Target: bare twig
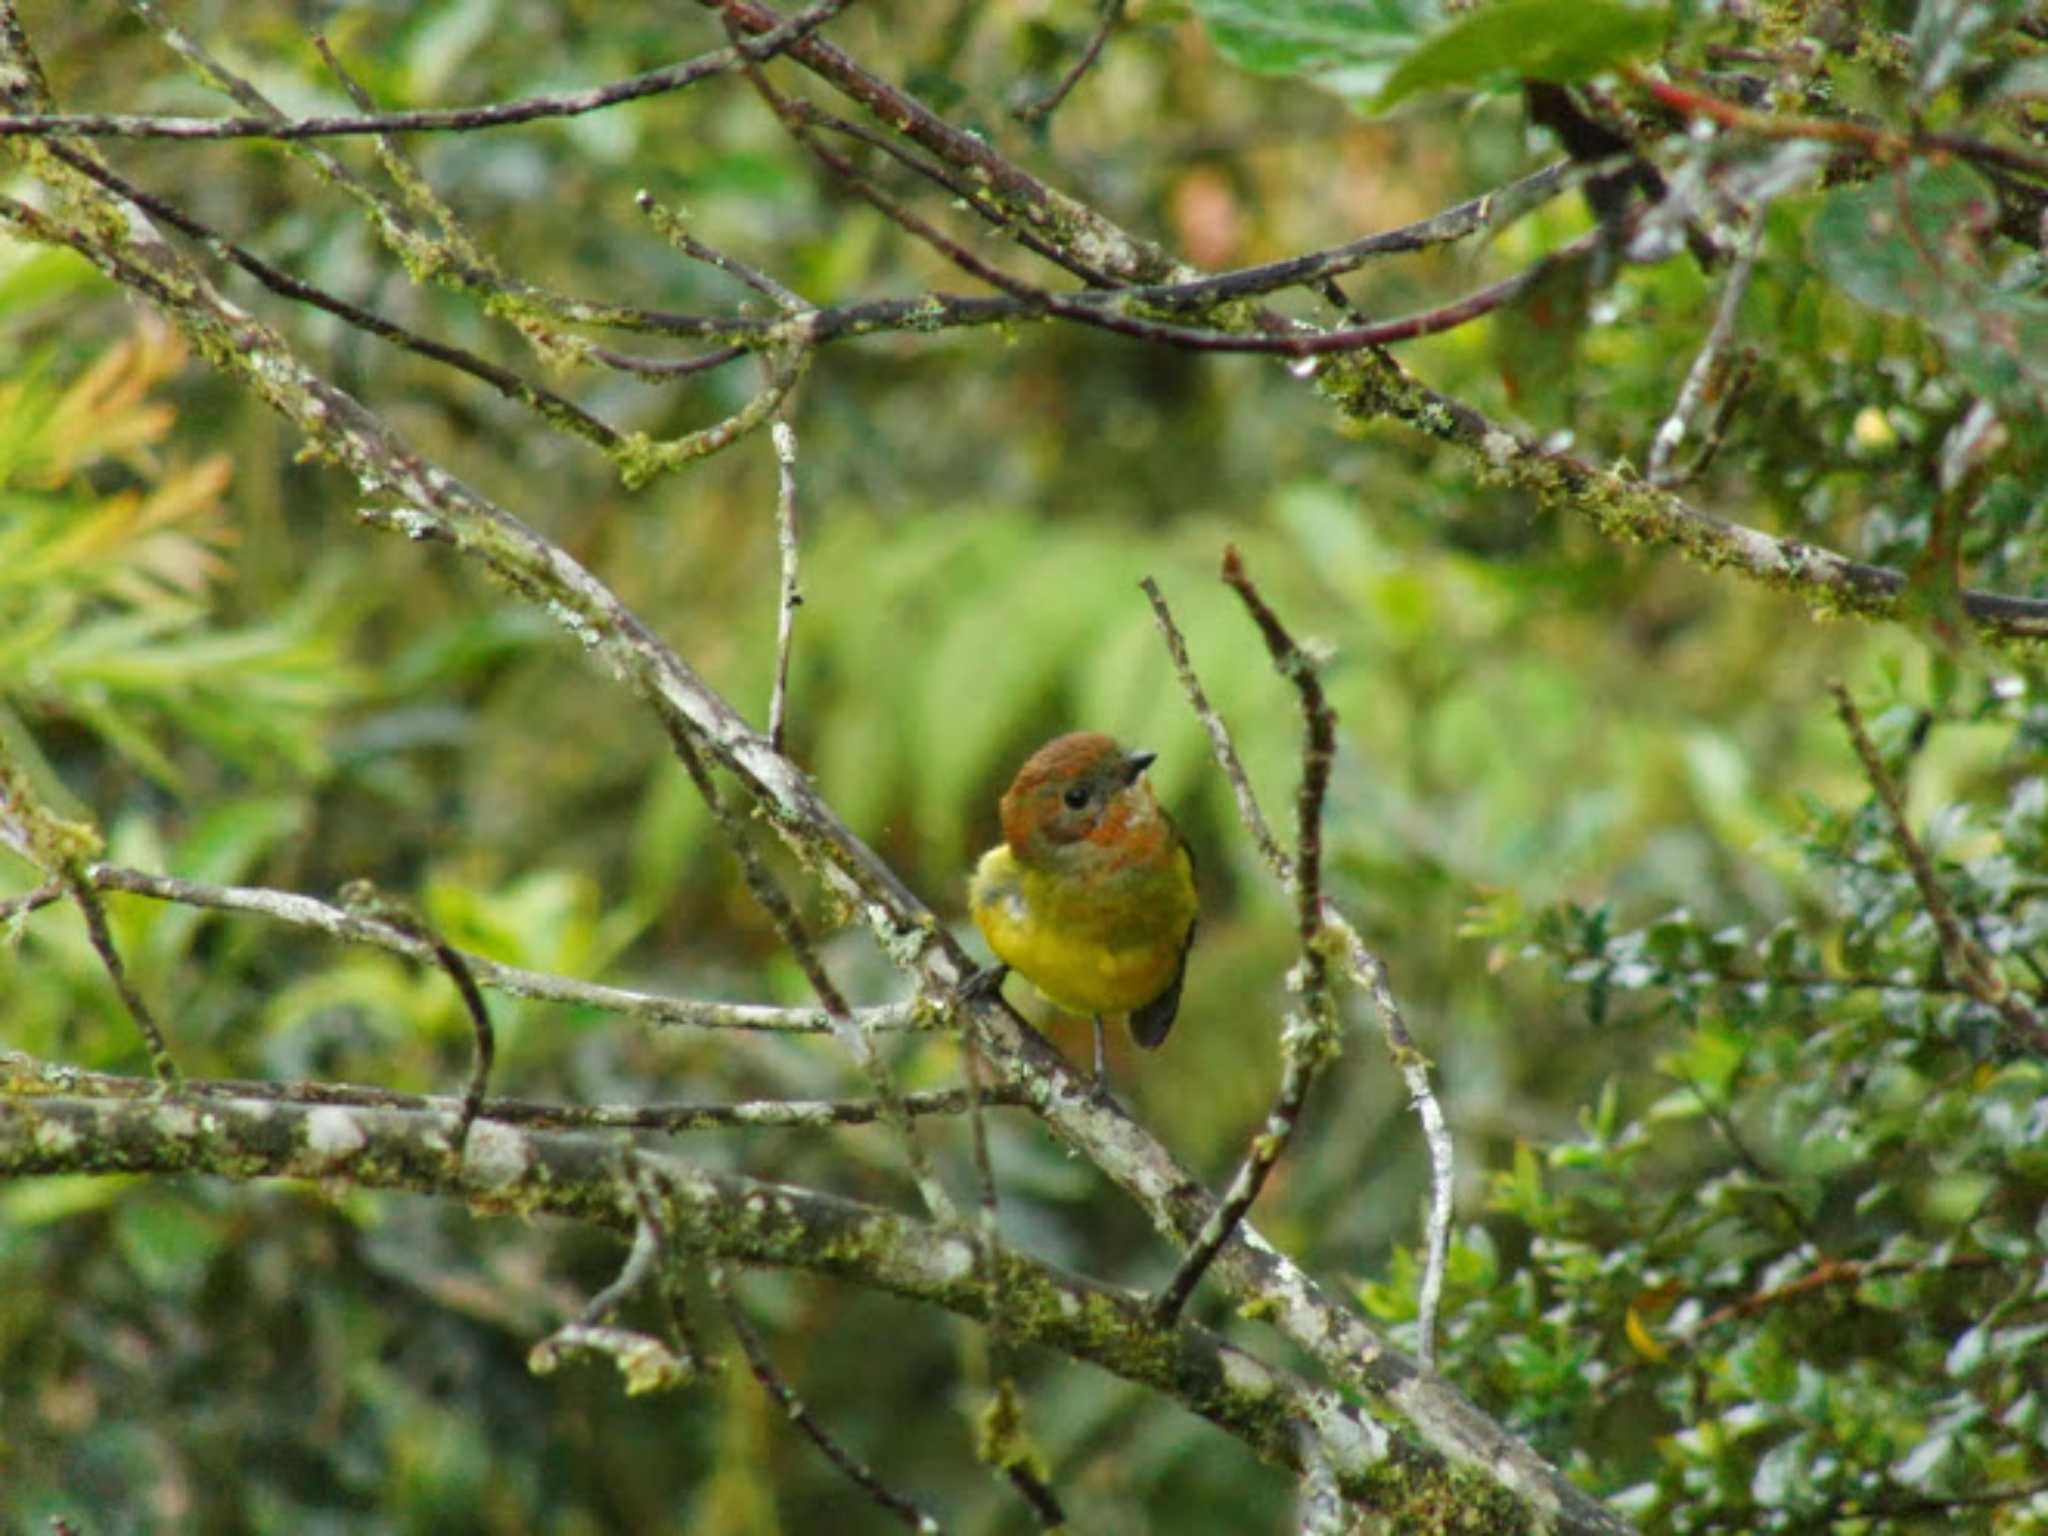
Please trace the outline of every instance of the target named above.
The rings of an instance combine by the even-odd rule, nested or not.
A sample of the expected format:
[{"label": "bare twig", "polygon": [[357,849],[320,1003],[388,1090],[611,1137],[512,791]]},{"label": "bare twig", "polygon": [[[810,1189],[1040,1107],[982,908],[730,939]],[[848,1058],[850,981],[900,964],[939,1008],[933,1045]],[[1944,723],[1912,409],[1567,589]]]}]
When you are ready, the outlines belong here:
[{"label": "bare twig", "polygon": [[750,349],[739,345],[728,345],[697,357],[670,360],[642,358],[600,346],[593,346],[588,350],[593,358],[617,370],[649,378],[676,378],[711,371],[747,354]]},{"label": "bare twig", "polygon": [[914,1502],[890,1489],[868,1466],[839,1444],[799,1397],[769,1359],[765,1346],[747,1318],[725,1266],[714,1264],[708,1268],[712,1286],[723,1307],[728,1322],[755,1377],[781,1410],[836,1468],[880,1506],[921,1536],[936,1536],[942,1529],[936,1519]]},{"label": "bare twig", "polygon": [[715,425],[660,444],[635,439],[638,456],[622,460],[627,484],[639,485],[656,473],[675,470],[725,449],[769,421],[784,403],[807,370],[814,354],[808,316],[792,320],[788,346],[764,358],[767,378],[762,388],[739,410]]},{"label": "bare twig", "polygon": [[1635,83],[1665,107],[1684,116],[1700,118],[1753,137],[1772,141],[1801,139],[1846,146],[1882,165],[1898,165],[1915,156],[1953,155],[1976,164],[2001,168],[2038,180],[2048,179],[2048,159],[2005,145],[1954,134],[1917,132],[1910,136],[1877,126],[1844,118],[1804,118],[1755,110],[1656,79],[1638,67],[1626,71]]},{"label": "bare twig", "polygon": [[[1180,280],[1195,275],[1160,246],[1138,239],[1093,208],[1059,192],[998,152],[984,137],[949,122],[923,102],[872,73],[832,43],[813,35],[792,41],[785,55],[847,95],[890,131],[898,133],[986,188],[987,216],[1013,221],[1020,228],[1062,232],[1061,245],[1089,252],[1090,264],[1114,283],[1142,283]],[[786,26],[784,18],[759,0],[718,0],[729,25],[757,35]]]},{"label": "bare twig", "polygon": [[1934,926],[1946,970],[1979,1002],[1996,1012],[2015,1033],[2030,1041],[2035,1049],[2048,1048],[2048,1029],[2020,997],[1982,946],[1966,931],[1927,854],[1908,822],[1900,790],[1867,732],[1860,713],[1845,685],[1837,679],[1829,684],[1841,721],[1890,824],[1893,841],[1908,869]]},{"label": "bare twig", "polygon": [[1215,757],[1236,799],[1240,815],[1252,836],[1253,844],[1275,878],[1285,884],[1293,877],[1290,865],[1258,803],[1225,721],[1212,707],[1191,664],[1184,639],[1155,581],[1149,576],[1139,582],[1150,603],[1184,692],[1210,737]]},{"label": "bare twig", "polygon": [[1254,1137],[1230,1187],[1153,1303],[1154,1316],[1164,1323],[1174,1319],[1207,1268],[1232,1237],[1292,1139],[1318,1073],[1340,1053],[1324,938],[1322,874],[1322,818],[1335,752],[1335,713],[1324,695],[1313,658],[1293,639],[1247,573],[1234,546],[1223,557],[1222,578],[1237,594],[1262,635],[1276,670],[1297,689],[1304,723],[1301,782],[1297,797],[1297,843],[1292,868],[1300,958],[1289,984],[1301,997],[1300,1007],[1290,1013],[1282,1032],[1283,1064],[1281,1084],[1260,1133]]},{"label": "bare twig", "polygon": [[621,103],[672,92],[731,71],[742,58],[760,60],[772,57],[842,12],[852,0],[823,0],[744,42],[604,86],[537,96],[482,107],[382,113],[334,114],[293,119],[263,115],[215,118],[187,118],[132,114],[16,114],[0,116],[0,137],[162,138],[191,140],[254,139],[297,141],[336,137],[421,132],[458,132],[588,114]]},{"label": "bare twig", "polygon": [[[176,1088],[180,1075],[164,1036],[149,1007],[131,981],[109,929],[101,901],[86,872],[90,860],[104,847],[99,832],[91,825],[61,817],[46,806],[4,737],[0,737],[0,847],[11,848],[47,877],[46,885],[9,904],[9,919],[68,894],[80,910],[90,942],[147,1049],[153,1071],[161,1088]],[[16,20],[0,0],[0,44]]]},{"label": "bare twig", "polygon": [[1680,483],[1693,481],[1705,474],[1723,446],[1728,431],[1754,377],[1759,354],[1754,346],[1746,346],[1737,350],[1730,361],[1725,382],[1720,387],[1718,404],[1703,441],[1691,464],[1682,471],[1679,477]]},{"label": "bare twig", "polygon": [[768,916],[832,1022],[834,1035],[862,1068],[904,1146],[911,1175],[929,1211],[941,1222],[958,1223],[958,1211],[932,1168],[929,1155],[909,1114],[903,1109],[901,1095],[870,1034],[862,1028],[821,961],[798,913],[746,835],[746,830],[711,777],[695,744],[680,726],[667,721],[672,748],[721,829],[752,895]]},{"label": "bare twig", "polygon": [[22,894],[0,901],[0,925],[8,924],[45,906],[61,901],[65,893],[64,883],[60,880],[52,879]]},{"label": "bare twig", "polygon": [[145,1041],[155,1077],[166,1087],[178,1086],[180,1075],[165,1038],[148,1005],[132,983],[107,924],[103,906],[89,880],[76,870],[66,870],[63,879],[84,920],[90,942],[100,959],[124,1007]]},{"label": "bare twig", "polygon": [[635,193],[635,205],[679,252],[723,272],[769,299],[784,315],[806,314],[815,307],[769,275],[705,243],[691,234],[680,216],[660,205],[649,192],[643,190]]},{"label": "bare twig", "polygon": [[495,1055],[495,1034],[486,1005],[466,961],[414,907],[378,891],[372,882],[360,879],[349,882],[340,893],[343,906],[361,917],[374,919],[422,943],[454,985],[471,1022],[475,1047],[470,1081],[464,1094],[453,1144],[459,1154],[484,1102]]},{"label": "bare twig", "polygon": [[1126,0],[1101,0],[1101,12],[1097,26],[1083,50],[1056,85],[1046,95],[1013,109],[1013,115],[1024,124],[1037,124],[1048,118],[1063,102],[1099,57],[1110,35],[1122,22]]},{"label": "bare twig", "polygon": [[[520,997],[623,1014],[648,1024],[773,1032],[830,1033],[833,1023],[821,1010],[683,999],[603,985],[505,965],[480,955],[458,952],[467,969],[487,987]],[[422,962],[435,959],[426,942],[386,922],[295,893],[260,888],[215,886],[99,863],[87,865],[85,874],[97,889],[114,890],[184,905],[257,915],[349,942],[367,944]],[[865,1031],[937,1028],[912,1002],[854,1010],[854,1019]]]},{"label": "bare twig", "polygon": [[[1454,1150],[1441,1107],[1429,1083],[1429,1063],[1415,1045],[1382,964],[1335,905],[1325,900],[1321,915],[1322,926],[1338,941],[1349,978],[1371,996],[1382,1025],[1389,1055],[1402,1075],[1424,1135],[1431,1161],[1431,1196],[1425,1231],[1425,1261],[1418,1289],[1419,1356],[1426,1366],[1435,1361],[1435,1326],[1446,1264],[1454,1185]],[[1270,829],[1225,724],[1208,700],[1189,659],[1185,641],[1154,581],[1142,582],[1185,694],[1210,736],[1217,761],[1234,792],[1242,818],[1271,873],[1285,890],[1293,891],[1295,871]]]},{"label": "bare twig", "polygon": [[804,602],[799,583],[799,552],[796,518],[796,433],[786,421],[777,420],[771,430],[778,466],[777,525],[781,570],[775,672],[769,711],[769,739],[773,751],[785,752],[787,693],[796,609]]},{"label": "bare twig", "polygon": [[889,134],[826,111],[811,101],[790,97],[792,107],[807,123],[857,140],[884,153],[917,176],[923,177],[984,219],[987,223],[1035,254],[1074,275],[1093,289],[1117,286],[1084,259],[1021,222],[981,184],[970,175],[911,151]]},{"label": "bare twig", "polygon": [[276,295],[329,313],[367,334],[470,375],[608,452],[622,443],[620,433],[564,397],[455,345],[428,338],[281,270],[162,199],[150,194],[98,162],[62,144],[51,144],[51,153],[157,220],[206,245],[219,258],[236,265]]},{"label": "bare twig", "polygon": [[1425,1231],[1425,1260],[1417,1295],[1418,1357],[1426,1368],[1434,1369],[1437,1360],[1435,1332],[1446,1267],[1455,1179],[1454,1147],[1442,1109],[1429,1081],[1429,1060],[1416,1046],[1390,983],[1384,962],[1367,946],[1348,920],[1330,923],[1340,940],[1349,976],[1371,996],[1387,1041],[1387,1050],[1402,1078],[1423,1133],[1431,1164],[1431,1195]]},{"label": "bare twig", "polygon": [[[1667,486],[1679,484],[1685,477],[1673,472],[1671,462],[1715,380],[1723,374],[1725,353],[1734,334],[1737,317],[1763,242],[1768,204],[1753,210],[1749,236],[1727,276],[1713,323],[1689,370],[1670,413],[1653,440],[1645,478],[1653,485]],[[1718,427],[1712,440],[1719,440]]]}]

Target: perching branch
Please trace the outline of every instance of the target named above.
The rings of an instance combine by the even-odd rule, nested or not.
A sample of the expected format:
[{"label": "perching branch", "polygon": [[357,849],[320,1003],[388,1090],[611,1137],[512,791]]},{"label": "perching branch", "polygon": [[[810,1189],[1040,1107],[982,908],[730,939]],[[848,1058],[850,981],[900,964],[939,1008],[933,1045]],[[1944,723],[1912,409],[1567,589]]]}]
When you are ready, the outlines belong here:
[{"label": "perching branch", "polygon": [[[565,1104],[560,1102],[494,1098],[481,1103],[480,1118],[537,1131],[576,1132],[645,1132],[672,1135],[690,1132],[775,1129],[816,1130],[881,1123],[886,1108],[876,1099],[807,1100],[782,1098],[724,1103]],[[192,1097],[399,1110],[446,1116],[460,1115],[461,1100],[356,1084],[308,1081],[286,1082],[182,1078],[179,1088]],[[104,1100],[145,1098],[153,1086],[139,1079],[38,1062],[14,1053],[0,1051],[0,1087],[23,1092],[79,1091]],[[916,1091],[900,1096],[901,1110],[916,1117],[968,1114],[975,1101],[969,1089]],[[1019,1089],[1005,1086],[983,1087],[981,1102],[986,1107],[1019,1107],[1027,1103]]]},{"label": "perching branch", "polygon": [[[198,1106],[47,1094],[0,1101],[0,1178],[61,1174],[204,1174],[239,1181],[260,1178],[334,1180],[455,1199],[478,1211],[550,1215],[632,1234],[640,1220],[635,1184],[643,1179],[667,1236],[665,1263],[715,1260],[804,1269],[986,1321],[991,1303],[965,1235],[837,1197],[708,1170],[671,1156],[640,1151],[629,1180],[613,1142],[595,1137],[524,1132],[486,1120],[479,1123],[460,1162],[450,1164],[444,1118],[425,1113],[214,1099]],[[1440,1455],[1405,1445],[1336,1392],[1303,1381],[1187,1324],[1158,1330],[1132,1296],[1006,1250],[1004,1279],[1020,1340],[1069,1354],[1178,1401],[1278,1465],[1293,1466],[1300,1452],[1286,1425],[1314,1424],[1345,1495],[1396,1517],[1449,1507],[1467,1478]]]}]

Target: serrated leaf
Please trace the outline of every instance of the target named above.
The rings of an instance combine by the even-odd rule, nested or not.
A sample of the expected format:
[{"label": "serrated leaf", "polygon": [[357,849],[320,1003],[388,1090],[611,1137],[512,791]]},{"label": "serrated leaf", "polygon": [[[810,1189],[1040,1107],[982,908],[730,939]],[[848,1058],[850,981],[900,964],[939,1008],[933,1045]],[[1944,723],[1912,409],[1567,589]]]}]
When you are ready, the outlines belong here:
[{"label": "serrated leaf", "polygon": [[1563,84],[1592,77],[1632,59],[1654,54],[1663,43],[1669,18],[1663,10],[1641,9],[1607,0],[1506,0],[1469,14],[1416,48],[1391,76],[1373,105],[1382,112],[1415,93],[1431,90],[1479,86],[1502,76],[1527,77]]}]

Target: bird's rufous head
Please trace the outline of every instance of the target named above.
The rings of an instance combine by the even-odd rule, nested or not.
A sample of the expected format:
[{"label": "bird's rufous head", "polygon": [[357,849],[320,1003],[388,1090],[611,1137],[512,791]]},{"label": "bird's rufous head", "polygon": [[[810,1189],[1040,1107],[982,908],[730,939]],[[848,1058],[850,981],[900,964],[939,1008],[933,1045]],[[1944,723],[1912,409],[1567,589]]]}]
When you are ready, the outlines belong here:
[{"label": "bird's rufous head", "polygon": [[1112,852],[1120,841],[1159,821],[1156,801],[1140,777],[1157,755],[1148,751],[1127,752],[1112,738],[1101,733],[1077,732],[1056,737],[1038,749],[1023,764],[1001,802],[1002,830],[1014,856],[1029,863],[1042,863],[1090,845]]}]

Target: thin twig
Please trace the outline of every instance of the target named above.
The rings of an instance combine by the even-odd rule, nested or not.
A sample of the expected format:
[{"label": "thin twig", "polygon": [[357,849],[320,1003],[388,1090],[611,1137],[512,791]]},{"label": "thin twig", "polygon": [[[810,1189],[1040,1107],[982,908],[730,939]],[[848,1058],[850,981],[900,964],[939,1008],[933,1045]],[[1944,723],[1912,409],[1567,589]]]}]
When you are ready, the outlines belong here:
[{"label": "thin twig", "polygon": [[474,1052],[471,1076],[462,1100],[453,1146],[460,1153],[483,1105],[495,1056],[495,1034],[487,1009],[467,962],[413,906],[378,891],[371,881],[358,879],[345,884],[340,894],[343,906],[362,917],[374,919],[424,944],[456,989],[472,1025]]},{"label": "thin twig", "polygon": [[[431,221],[460,258],[487,271],[495,265],[469,237],[456,215],[413,164],[406,159],[395,138],[387,132],[374,135],[374,145],[377,158],[415,216],[422,216]],[[360,113],[373,113],[377,106],[366,87],[357,81],[322,35],[315,33],[312,40],[316,50]]]},{"label": "thin twig", "polygon": [[589,347],[589,356],[619,371],[652,378],[675,378],[710,371],[747,354],[750,349],[739,345],[728,345],[697,357],[678,359],[647,359],[599,346]]},{"label": "thin twig", "polygon": [[275,294],[325,312],[372,336],[470,375],[609,452],[624,441],[616,430],[559,394],[457,346],[428,338],[281,270],[162,199],[139,188],[106,167],[64,145],[52,143],[50,153],[163,223],[204,244],[218,257],[237,266]]},{"label": "thin twig", "polygon": [[[1454,1187],[1454,1150],[1443,1113],[1429,1082],[1429,1063],[1415,1045],[1382,963],[1334,904],[1325,900],[1320,921],[1340,946],[1349,978],[1372,996],[1390,1056],[1402,1075],[1424,1135],[1431,1161],[1431,1197],[1425,1232],[1425,1261],[1418,1289],[1419,1357],[1426,1366],[1435,1361],[1435,1325],[1445,1272]],[[1140,583],[1150,602],[1185,695],[1210,736],[1217,761],[1237,799],[1240,814],[1262,858],[1282,888],[1293,892],[1294,869],[1272,832],[1222,718],[1212,706],[1190,662],[1184,637],[1154,582],[1149,578]]]},{"label": "thin twig", "polygon": [[123,1005],[145,1041],[154,1075],[163,1087],[177,1087],[181,1077],[162,1032],[149,1007],[131,981],[108,926],[100,897],[82,871],[67,870],[62,877],[83,917],[90,943],[99,957]]},{"label": "thin twig", "polygon": [[51,905],[63,899],[66,888],[62,880],[52,879],[22,894],[0,901],[0,925],[8,924],[45,906]]},{"label": "thin twig", "polygon": [[731,71],[742,58],[765,61],[844,11],[851,0],[822,0],[771,29],[740,43],[600,87],[531,97],[482,107],[379,113],[334,114],[293,119],[258,116],[190,118],[132,114],[20,114],[0,116],[0,136],[155,138],[194,140],[249,139],[296,141],[335,137],[421,132],[463,132],[545,119],[574,117],[645,97],[672,92]]},{"label": "thin twig", "polygon": [[777,420],[770,428],[778,465],[777,527],[781,569],[775,672],[769,711],[769,739],[773,751],[785,753],[787,692],[796,610],[804,601],[799,582],[799,552],[796,517],[796,434],[786,420]]},{"label": "thin twig", "polygon": [[1737,317],[1763,242],[1768,204],[1753,209],[1751,231],[1725,281],[1720,302],[1706,338],[1695,357],[1667,419],[1658,430],[1652,444],[1646,476],[1652,485],[1674,486],[1684,478],[1672,472],[1671,463],[1675,451],[1683,441],[1714,380],[1722,374],[1724,354],[1734,334]]},{"label": "thin twig", "polygon": [[770,421],[805,374],[814,355],[807,319],[793,321],[790,343],[779,352],[766,354],[763,359],[768,378],[760,390],[738,411],[710,427],[664,442],[639,444],[643,457],[628,465],[628,484],[638,485],[657,471],[672,471],[721,451]]},{"label": "thin twig", "polygon": [[700,240],[690,233],[678,215],[660,205],[649,192],[642,190],[634,195],[635,205],[677,250],[693,259],[719,270],[766,297],[784,314],[795,315],[809,312],[815,307],[769,275]]},{"label": "thin twig", "polygon": [[912,152],[888,134],[830,112],[805,99],[791,98],[792,106],[806,122],[869,145],[947,193],[1018,244],[1073,275],[1092,288],[1111,288],[1117,285],[1087,261],[1024,224],[970,175]]},{"label": "thin twig", "polygon": [[1180,682],[1196,714],[1210,736],[1215,757],[1234,794],[1241,817],[1250,832],[1254,846],[1275,878],[1285,884],[1293,878],[1290,864],[1260,806],[1225,722],[1212,706],[1192,666],[1184,638],[1155,581],[1147,575],[1139,584],[1149,601]]},{"label": "thin twig", "polygon": [[1101,0],[1101,12],[1097,26],[1085,48],[1051,91],[1034,101],[1023,104],[1013,110],[1013,117],[1029,126],[1041,123],[1059,107],[1100,56],[1110,35],[1121,22],[1125,8],[1125,0]]},{"label": "thin twig", "polygon": [[1799,1203],[1785,1188],[1783,1179],[1771,1169],[1753,1152],[1723,1106],[1710,1096],[1704,1087],[1675,1062],[1668,1066],[1673,1075],[1690,1090],[1710,1124],[1754,1180],[1757,1186],[1783,1213],[1790,1226],[1803,1240],[1817,1247],[1820,1239]]},{"label": "thin twig", "polygon": [[1424,1264],[1417,1292],[1417,1356],[1425,1367],[1434,1370],[1437,1358],[1435,1333],[1447,1263],[1455,1181],[1454,1147],[1442,1108],[1429,1081],[1429,1060],[1416,1045],[1391,986],[1384,961],[1364,943],[1354,926],[1326,907],[1326,920],[1342,947],[1349,976],[1372,997],[1386,1040],[1388,1052],[1401,1076],[1421,1127],[1431,1164],[1430,1201],[1425,1229]]},{"label": "thin twig", "polygon": [[[502,964],[485,956],[457,951],[467,968],[488,988],[528,999],[619,1013],[655,1025],[775,1032],[831,1033],[833,1021],[819,1010],[677,998],[592,983]],[[261,888],[215,886],[94,862],[84,871],[94,886],[190,906],[255,915],[328,934],[343,941],[370,945],[422,962],[435,958],[425,942],[389,924],[301,894]],[[854,1010],[854,1020],[864,1030],[926,1029],[939,1027],[910,1002]]]},{"label": "thin twig", "polygon": [[936,1519],[914,1502],[890,1489],[868,1466],[843,1448],[808,1408],[776,1368],[748,1319],[724,1264],[712,1264],[708,1270],[713,1290],[722,1304],[728,1322],[758,1382],[792,1423],[851,1481],[879,1505],[920,1536],[936,1536],[942,1529]]},{"label": "thin twig", "polygon": [[[1061,244],[1090,253],[1090,263],[1113,283],[1140,283],[1177,280],[1191,275],[1183,264],[1163,248],[1137,238],[1088,205],[1060,193],[996,150],[985,137],[952,123],[922,101],[869,71],[838,47],[818,36],[797,38],[785,51],[787,57],[851,98],[883,126],[914,143],[985,188],[988,207],[977,210],[1028,229],[1061,230]],[[786,24],[783,16],[757,0],[716,0],[729,26],[758,35]]]},{"label": "thin twig", "polygon": [[[51,889],[70,896],[79,909],[91,944],[143,1040],[160,1088],[176,1089],[180,1077],[164,1036],[148,1005],[131,982],[110,931],[99,896],[87,874],[91,859],[104,848],[104,840],[91,824],[62,818],[44,804],[22,763],[0,735],[0,847],[13,850],[48,878],[45,885],[8,905],[7,921],[49,902]],[[18,22],[6,0],[0,0],[0,51],[10,43],[20,48]],[[15,89],[31,78],[40,87],[40,75],[18,74]],[[0,94],[9,90],[9,85],[0,81]]]},{"label": "thin twig", "polygon": [[1679,483],[1690,483],[1705,474],[1723,446],[1729,429],[1754,377],[1759,355],[1757,347],[1745,346],[1737,351],[1732,360],[1725,383],[1720,386],[1720,399],[1701,446],[1693,461],[1679,476]]},{"label": "thin twig", "polygon": [[664,718],[673,750],[718,824],[752,894],[767,915],[832,1022],[834,1034],[862,1068],[904,1146],[911,1177],[933,1218],[951,1224],[959,1223],[958,1210],[933,1171],[930,1158],[910,1115],[903,1109],[901,1095],[870,1034],[861,1027],[839,989],[825,969],[798,913],[747,836],[746,830],[711,777],[700,752],[679,724]]},{"label": "thin twig", "polygon": [[1809,140],[1848,146],[1881,165],[1895,166],[1917,156],[1952,155],[1982,165],[1994,166],[2039,180],[2048,179],[2048,160],[2015,148],[1962,135],[1917,132],[1911,135],[1847,119],[1800,118],[1750,109],[1656,79],[1637,67],[1624,71],[1663,106],[1685,116],[1702,118],[1726,128],[1766,140]]},{"label": "thin twig", "polygon": [[1291,1011],[1282,1031],[1283,1067],[1281,1084],[1259,1134],[1255,1135],[1228,1191],[1196,1237],[1173,1276],[1153,1301],[1153,1316],[1162,1323],[1172,1322],[1217,1254],[1232,1237],[1291,1141],[1318,1073],[1340,1053],[1324,943],[1322,871],[1322,820],[1335,752],[1335,714],[1322,690],[1314,659],[1294,640],[1249,576],[1234,546],[1227,546],[1222,563],[1222,578],[1236,593],[1263,637],[1275,668],[1298,692],[1304,725],[1301,783],[1297,795],[1297,843],[1292,868],[1300,959],[1289,984],[1301,995],[1300,1008]]},{"label": "thin twig", "polygon": [[1868,734],[1857,706],[1845,685],[1837,679],[1828,684],[1846,732],[1890,823],[1892,838],[1913,879],[1932,922],[1947,972],[1981,1003],[1995,1012],[2018,1034],[2031,1041],[2035,1049],[2048,1048],[2048,1030],[2009,983],[1992,958],[1965,929],[1926,852],[1908,823],[1901,793]]}]

